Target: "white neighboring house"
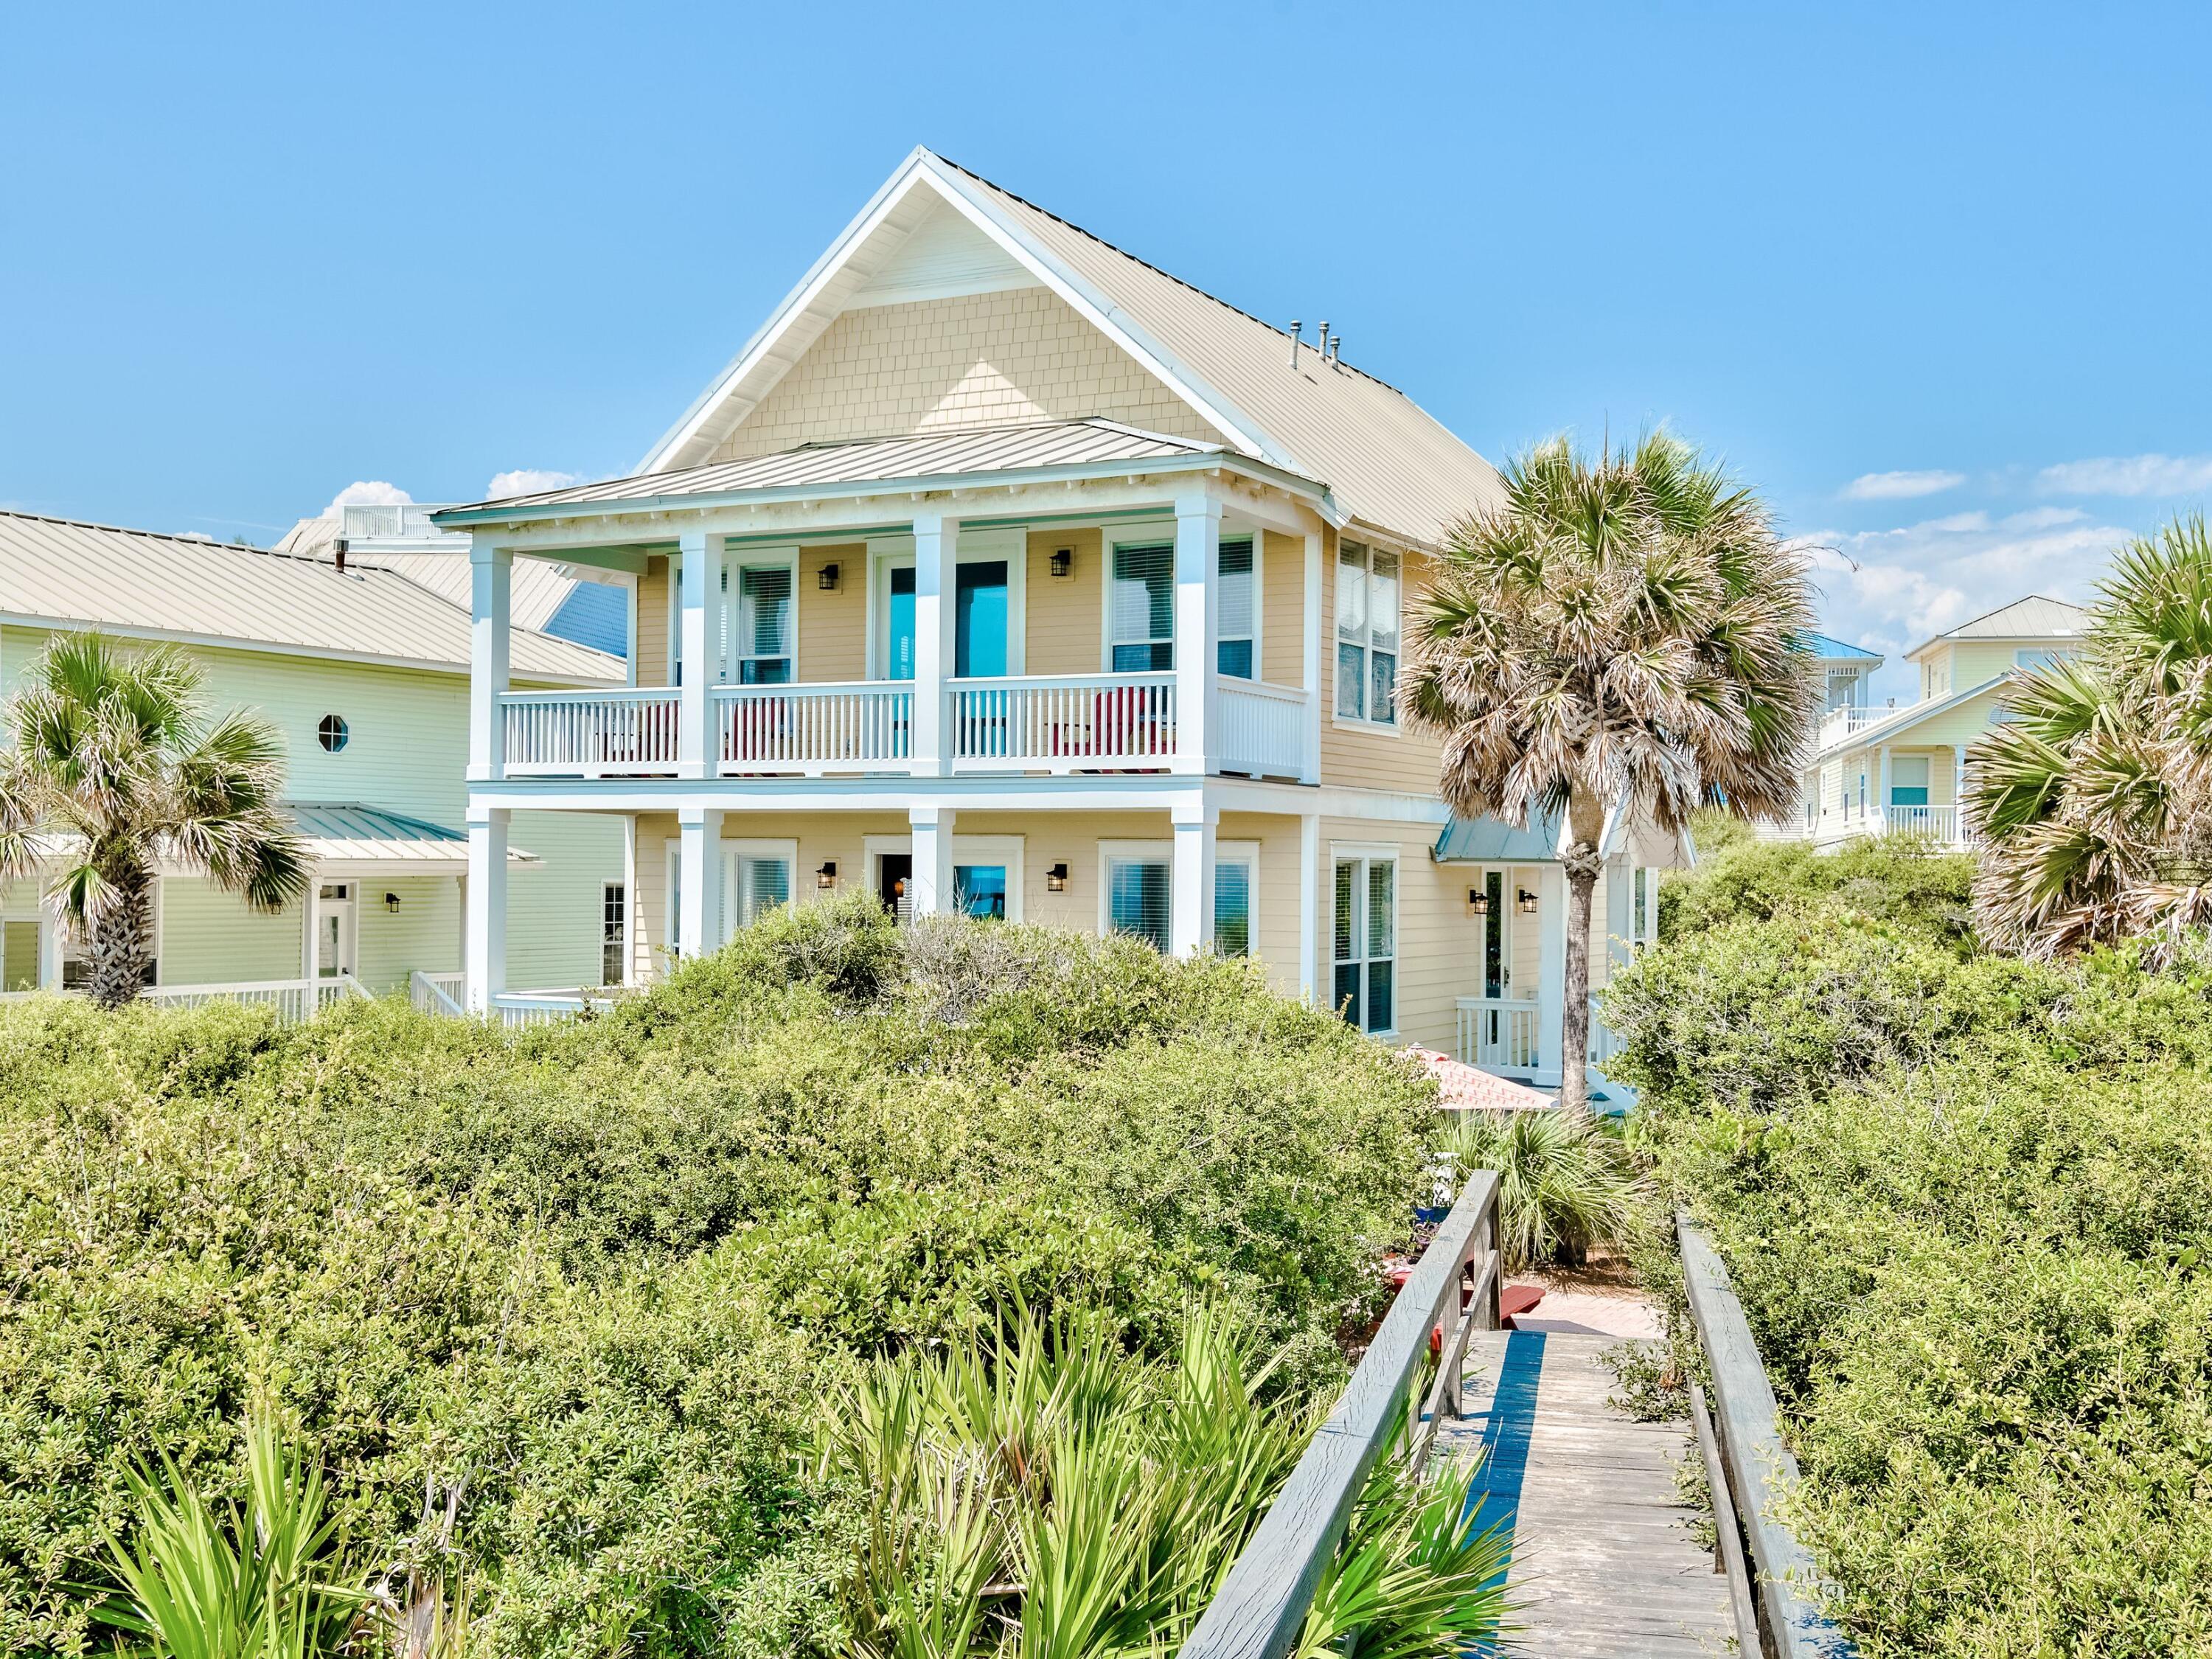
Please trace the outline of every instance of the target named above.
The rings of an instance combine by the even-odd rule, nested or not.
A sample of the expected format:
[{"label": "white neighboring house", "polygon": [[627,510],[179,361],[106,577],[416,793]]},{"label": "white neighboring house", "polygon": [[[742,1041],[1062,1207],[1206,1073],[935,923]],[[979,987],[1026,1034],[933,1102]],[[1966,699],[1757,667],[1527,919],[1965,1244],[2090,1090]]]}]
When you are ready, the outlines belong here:
[{"label": "white neighboring house", "polygon": [[[175,641],[200,664],[210,712],[247,706],[275,723],[287,746],[287,796],[315,866],[308,901],[272,917],[179,870],[165,871],[157,890],[154,999],[178,1003],[222,996],[265,1001],[298,1015],[337,995],[412,988],[420,1001],[448,998],[459,988],[467,858],[465,764],[471,623],[466,609],[413,579],[375,563],[288,556],[232,544],[0,512],[0,686],[10,690],[55,634],[95,629],[123,643]],[[613,818],[533,815],[507,861],[524,901],[510,945],[528,982],[575,993],[621,972],[626,924],[623,832]],[[76,982],[76,948],[43,910],[37,883],[24,881],[0,894],[0,985],[9,995]],[[549,690],[621,685],[621,660],[532,629],[512,633],[514,672]]]},{"label": "white neighboring house", "polygon": [[1959,811],[1966,750],[1998,717],[1998,697],[2013,672],[2070,654],[2081,647],[2089,614],[2078,605],[2042,596],[2028,596],[1936,636],[1905,653],[1918,670],[1919,696],[1913,702],[1870,706],[1863,694],[1865,680],[1884,660],[1874,653],[1818,636],[1817,646],[1830,688],[1796,821],[1775,833],[1826,847],[1869,835],[1908,834],[1956,847],[1966,842]]}]

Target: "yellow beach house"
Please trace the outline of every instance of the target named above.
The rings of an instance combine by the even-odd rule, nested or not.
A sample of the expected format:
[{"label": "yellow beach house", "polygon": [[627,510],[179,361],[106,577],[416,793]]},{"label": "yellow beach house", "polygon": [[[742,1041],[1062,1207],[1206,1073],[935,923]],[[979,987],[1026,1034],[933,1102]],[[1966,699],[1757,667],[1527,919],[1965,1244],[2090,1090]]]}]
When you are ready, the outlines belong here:
[{"label": "yellow beach house", "polygon": [[[97,629],[122,643],[169,641],[184,647],[202,669],[210,710],[250,707],[276,724],[286,744],[288,799],[315,866],[308,900],[284,915],[263,915],[197,877],[165,872],[157,888],[154,1000],[174,1003],[222,998],[270,1003],[295,1018],[336,997],[408,989],[429,1006],[457,1007],[463,945],[471,620],[466,609],[411,579],[368,562],[278,555],[246,546],[0,512],[0,685],[13,686],[57,632]],[[627,948],[623,828],[617,819],[572,813],[523,814],[501,878],[514,881],[513,962],[526,983],[576,994],[621,974]],[[77,946],[41,908],[38,884],[24,880],[0,895],[0,969],[8,994],[71,987],[79,978]],[[569,691],[623,684],[623,661],[568,641],[516,629],[508,645],[517,685]]]},{"label": "yellow beach house", "polygon": [[[1407,618],[1450,520],[1498,498],[1492,467],[1395,387],[1346,362],[1328,331],[1264,323],[926,150],[915,151],[629,477],[433,512],[434,529],[470,538],[474,636],[468,769],[468,1006],[511,1006],[531,904],[509,855],[528,822],[572,814],[621,818],[629,848],[629,978],[643,981],[777,904],[857,888],[921,914],[945,908],[1145,936],[1166,951],[1253,956],[1283,988],[1338,1007],[1360,1029],[1540,1081],[1559,1075],[1565,890],[1554,830],[1451,823],[1437,795],[1437,744],[1404,729],[1395,696]],[[594,572],[627,586],[631,684],[576,690],[520,684],[514,597],[539,566]],[[1599,969],[1653,929],[1653,869],[1682,850],[1616,823],[1597,923]]]}]

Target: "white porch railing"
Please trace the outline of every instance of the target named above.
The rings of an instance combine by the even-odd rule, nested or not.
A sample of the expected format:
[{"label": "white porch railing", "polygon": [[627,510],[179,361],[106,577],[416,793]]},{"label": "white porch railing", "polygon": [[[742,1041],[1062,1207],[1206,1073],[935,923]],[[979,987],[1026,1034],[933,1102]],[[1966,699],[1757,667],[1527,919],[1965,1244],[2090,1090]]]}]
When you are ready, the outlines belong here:
[{"label": "white porch railing", "polygon": [[611,998],[593,996],[586,992],[532,991],[495,994],[491,1000],[490,1017],[504,1026],[514,1027],[557,1022],[578,1016],[589,1008],[611,1006]]},{"label": "white porch railing", "polygon": [[1462,1063],[1496,1071],[1534,1071],[1538,1060],[1540,1010],[1535,1000],[1480,997],[1457,998],[1457,1057]]},{"label": "white porch railing", "polygon": [[369,994],[353,975],[348,975],[328,978],[260,981],[224,982],[149,987],[141,993],[140,1000],[157,1006],[186,1008],[227,1001],[274,1007],[281,1021],[301,1021],[339,1001],[353,998],[367,999]]},{"label": "white porch railing", "polygon": [[460,998],[465,975],[459,971],[434,974],[416,970],[410,974],[410,992],[412,1006],[420,1012],[448,1016],[459,1016],[465,1012]]},{"label": "white porch railing", "polygon": [[1162,769],[1176,756],[1176,678],[1170,672],[951,680],[947,682],[948,742],[955,766],[963,770],[1048,770],[1057,772],[1123,769]]},{"label": "white porch railing", "polygon": [[1304,691],[1224,675],[1218,679],[1218,706],[1219,729],[1214,743],[1219,769],[1261,776],[1299,777],[1304,771],[1305,726],[1310,716],[1310,702]]},{"label": "white porch railing", "polygon": [[1946,842],[1955,842],[1958,819],[1956,805],[1893,805],[1887,808],[1884,827],[1888,833],[1923,836]]},{"label": "white porch railing", "polygon": [[1602,1021],[1597,994],[1592,993],[1589,997],[1587,1056],[1592,1065],[1600,1065],[1620,1051],[1619,1037]]},{"label": "white porch railing", "polygon": [[511,693],[500,697],[504,733],[504,769],[510,775],[550,775],[598,776],[672,772],[679,757],[680,693],[676,688]]},{"label": "white porch railing", "polygon": [[911,682],[880,682],[762,686],[722,685],[713,688],[719,771],[723,775],[793,774],[807,775],[886,767],[904,771],[913,757],[914,695]]}]

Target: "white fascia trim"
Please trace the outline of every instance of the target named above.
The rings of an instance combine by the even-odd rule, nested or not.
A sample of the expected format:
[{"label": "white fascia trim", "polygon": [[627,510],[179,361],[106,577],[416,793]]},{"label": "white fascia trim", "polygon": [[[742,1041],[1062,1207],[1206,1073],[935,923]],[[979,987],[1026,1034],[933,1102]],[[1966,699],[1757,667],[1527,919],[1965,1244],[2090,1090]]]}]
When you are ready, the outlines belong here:
[{"label": "white fascia trim", "polygon": [[[111,636],[186,645],[204,648],[306,659],[468,677],[471,668],[470,661],[424,659],[234,636],[0,611],[0,625],[44,629],[64,632],[96,632]],[[623,675],[611,669],[606,678],[562,674],[536,669],[516,669],[515,678],[525,686],[585,689],[620,687]]]}]

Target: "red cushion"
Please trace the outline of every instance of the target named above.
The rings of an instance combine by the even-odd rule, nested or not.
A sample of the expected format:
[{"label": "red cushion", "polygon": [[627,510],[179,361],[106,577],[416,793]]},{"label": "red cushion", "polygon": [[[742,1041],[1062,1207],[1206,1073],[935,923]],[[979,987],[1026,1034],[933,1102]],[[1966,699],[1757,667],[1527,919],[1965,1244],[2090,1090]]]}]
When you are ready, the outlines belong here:
[{"label": "red cushion", "polygon": [[1540,1303],[1546,1292],[1542,1285],[1508,1285],[1502,1289],[1499,1304],[1500,1316],[1507,1318],[1530,1311]]}]

